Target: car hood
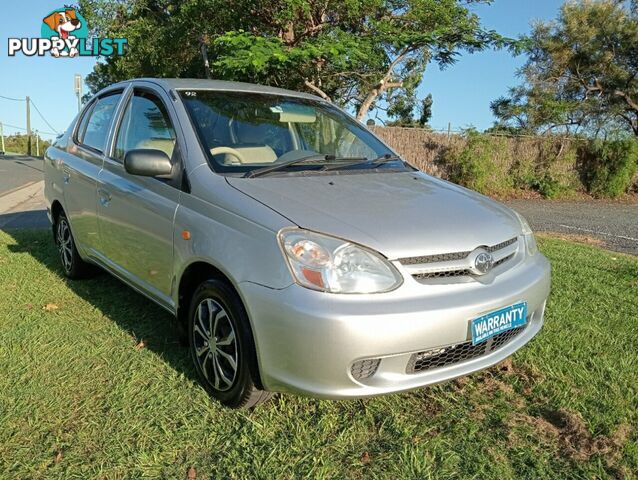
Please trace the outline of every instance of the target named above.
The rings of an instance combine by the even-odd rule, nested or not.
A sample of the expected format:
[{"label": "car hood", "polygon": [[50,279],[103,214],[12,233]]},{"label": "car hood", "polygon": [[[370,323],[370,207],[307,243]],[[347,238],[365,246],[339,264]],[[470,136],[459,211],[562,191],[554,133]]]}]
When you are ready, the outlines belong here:
[{"label": "car hood", "polygon": [[226,177],[230,185],[281,214],[300,227],[340,237],[369,247],[392,259],[414,256],[472,250],[480,246],[494,245],[519,235],[521,231],[520,223],[514,213],[508,208],[484,196],[453,184],[418,172],[382,173],[375,173],[249,178]]}]

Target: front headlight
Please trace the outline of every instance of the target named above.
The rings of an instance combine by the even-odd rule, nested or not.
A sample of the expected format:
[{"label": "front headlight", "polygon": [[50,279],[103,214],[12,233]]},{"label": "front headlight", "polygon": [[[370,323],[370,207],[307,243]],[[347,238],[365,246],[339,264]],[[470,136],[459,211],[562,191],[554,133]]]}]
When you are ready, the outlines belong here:
[{"label": "front headlight", "polygon": [[301,229],[285,229],[279,232],[280,244],[295,279],[299,284],[308,288],[333,293],[379,293],[394,290],[402,284],[402,277],[392,264],[377,253],[368,249],[340,239]]},{"label": "front headlight", "polygon": [[521,215],[515,212],[518,218],[521,225],[522,231],[525,241],[528,256],[534,256],[538,251],[537,244],[532,230],[525,218]]}]

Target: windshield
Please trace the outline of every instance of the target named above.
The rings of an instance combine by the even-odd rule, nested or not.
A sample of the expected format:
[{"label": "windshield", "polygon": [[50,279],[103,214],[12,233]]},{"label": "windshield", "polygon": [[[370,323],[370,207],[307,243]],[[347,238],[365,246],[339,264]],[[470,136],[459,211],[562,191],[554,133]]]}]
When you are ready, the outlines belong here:
[{"label": "windshield", "polygon": [[[198,90],[179,91],[202,144],[208,155],[215,171],[230,173],[245,173],[286,163],[287,173],[303,170],[317,170],[328,165],[332,168],[340,164],[361,169],[372,169],[379,166],[364,161],[395,155],[365,128],[337,108],[322,102],[286,96],[254,93]],[[391,162],[393,168],[405,168],[402,161]]]}]

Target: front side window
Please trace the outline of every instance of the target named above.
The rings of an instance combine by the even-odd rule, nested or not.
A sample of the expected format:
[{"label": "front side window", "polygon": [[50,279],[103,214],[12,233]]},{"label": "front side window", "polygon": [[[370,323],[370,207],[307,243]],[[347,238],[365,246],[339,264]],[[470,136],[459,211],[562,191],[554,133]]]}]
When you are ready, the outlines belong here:
[{"label": "front side window", "polygon": [[123,162],[127,152],[138,149],[150,149],[163,151],[172,160],[176,141],[175,132],[163,102],[154,94],[146,91],[135,91],[128,105],[120,126],[115,147],[114,158]]},{"label": "front side window", "polygon": [[219,172],[234,173],[243,173],[311,156],[313,161],[296,166],[297,169],[317,170],[329,163],[373,160],[393,153],[365,128],[337,108],[323,102],[300,98],[277,95],[254,93],[197,90],[179,92],[214,169]]},{"label": "front side window", "polygon": [[121,98],[121,93],[116,93],[100,98],[90,112],[88,112],[82,120],[78,134],[78,141],[82,144],[96,150],[102,154],[105,148],[110,126],[117,106]]}]

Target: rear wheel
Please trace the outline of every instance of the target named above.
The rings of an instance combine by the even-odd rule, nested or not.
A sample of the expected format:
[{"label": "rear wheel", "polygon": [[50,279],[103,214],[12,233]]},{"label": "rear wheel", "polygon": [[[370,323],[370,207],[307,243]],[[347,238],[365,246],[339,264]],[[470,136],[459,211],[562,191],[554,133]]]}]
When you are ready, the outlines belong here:
[{"label": "rear wheel", "polygon": [[254,380],[257,370],[255,351],[247,315],[237,294],[223,280],[211,279],[202,283],[194,293],[189,312],[189,347],[194,364],[203,385],[209,394],[226,406],[233,408],[251,408],[267,400],[272,394],[261,390],[256,386]]},{"label": "rear wheel", "polygon": [[77,250],[76,245],[71,230],[69,222],[64,212],[60,212],[57,217],[55,224],[55,238],[58,249],[63,271],[66,277],[73,279],[84,278],[94,271],[92,266],[82,260]]}]

